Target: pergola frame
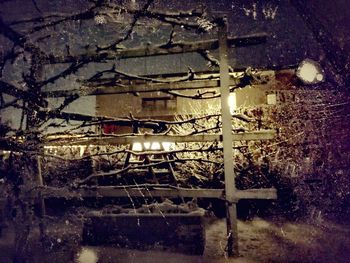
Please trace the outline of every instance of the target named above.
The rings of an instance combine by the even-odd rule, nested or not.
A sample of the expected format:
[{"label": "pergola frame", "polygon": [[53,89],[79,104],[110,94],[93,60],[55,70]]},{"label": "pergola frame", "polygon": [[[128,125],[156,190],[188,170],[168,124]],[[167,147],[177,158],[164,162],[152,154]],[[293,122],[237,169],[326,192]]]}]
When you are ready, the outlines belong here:
[{"label": "pergola frame", "polygon": [[[73,189],[69,195],[71,197],[142,197],[150,195],[150,197],[172,197],[215,198],[226,200],[227,217],[228,256],[238,255],[238,237],[236,204],[241,199],[277,199],[276,189],[259,189],[237,190],[235,186],[235,176],[233,166],[233,157],[232,145],[233,141],[252,140],[264,140],[271,139],[276,135],[275,131],[270,130],[236,133],[232,134],[231,115],[227,100],[232,86],[236,85],[236,81],[230,77],[228,61],[228,46],[235,45],[239,46],[257,44],[265,41],[267,35],[262,35],[231,39],[227,38],[227,22],[224,18],[218,29],[218,40],[202,41],[194,43],[176,44],[171,48],[157,46],[138,49],[128,49],[121,51],[110,51],[103,55],[105,59],[154,56],[159,55],[177,54],[196,51],[204,49],[208,50],[219,49],[220,74],[219,78],[211,80],[190,80],[178,83],[166,83],[132,84],[128,86],[120,87],[95,87],[89,89],[52,91],[44,92],[45,97],[55,97],[75,95],[84,96],[104,94],[120,94],[130,92],[145,92],[203,88],[220,87],[221,99],[222,134],[205,134],[189,136],[163,135],[144,135],[97,137],[84,139],[80,138],[61,138],[49,139],[45,144],[54,146],[65,145],[107,145],[128,144],[145,141],[191,142],[222,141],[223,145],[225,181],[225,189],[190,189],[178,187],[161,185],[113,186],[102,186]],[[39,187],[39,196],[42,200],[50,197],[67,196],[67,192],[61,189],[52,187],[44,187],[41,172],[39,168],[39,180],[43,188]],[[70,62],[69,56],[64,58],[52,58],[46,63],[66,63]]]}]

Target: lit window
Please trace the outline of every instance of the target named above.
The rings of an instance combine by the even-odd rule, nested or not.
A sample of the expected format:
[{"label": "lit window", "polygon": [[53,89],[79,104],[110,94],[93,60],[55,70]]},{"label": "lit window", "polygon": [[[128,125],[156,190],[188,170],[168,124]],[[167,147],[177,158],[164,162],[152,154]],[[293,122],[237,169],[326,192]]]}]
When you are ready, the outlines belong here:
[{"label": "lit window", "polygon": [[175,110],[177,105],[177,102],[176,97],[170,96],[166,96],[162,97],[159,96],[155,97],[146,97],[142,98],[142,107],[143,109],[152,110],[160,110],[164,109],[169,110]]}]

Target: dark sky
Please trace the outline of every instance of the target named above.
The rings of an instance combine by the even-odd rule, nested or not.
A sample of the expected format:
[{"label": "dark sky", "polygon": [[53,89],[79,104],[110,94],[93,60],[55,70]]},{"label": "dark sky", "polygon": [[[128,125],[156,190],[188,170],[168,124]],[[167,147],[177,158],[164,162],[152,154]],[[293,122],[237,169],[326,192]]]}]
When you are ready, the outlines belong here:
[{"label": "dark sky", "polygon": [[[197,8],[204,4],[208,7],[209,12],[216,15],[224,14],[228,15],[230,36],[236,36],[264,32],[268,34],[268,41],[264,44],[247,48],[241,48],[231,53],[231,58],[235,58],[235,62],[231,59],[231,64],[240,67],[250,66],[257,67],[285,66],[294,65],[306,58],[311,58],[320,62],[323,66],[327,64],[344,76],[349,71],[350,37],[350,9],[348,5],[348,0],[335,0],[331,1],[317,0],[287,0],[283,1],[271,0],[267,1],[249,0],[207,0],[199,1],[177,0],[155,0],[157,8],[171,10]],[[40,44],[44,49],[58,54],[66,51],[65,45],[70,42],[82,46],[87,44],[94,45],[111,42],[115,37],[114,24],[97,25],[92,21],[81,23],[71,23],[45,33],[54,33],[50,41],[44,40]],[[7,23],[17,20],[41,16],[40,11],[44,13],[62,13],[70,14],[77,10],[83,10],[87,4],[87,0],[0,0],[0,17]],[[133,74],[147,74],[181,72],[187,71],[187,65],[197,70],[207,70],[204,62],[195,54],[185,54],[171,57],[157,57],[116,62],[118,69]],[[107,65],[90,65],[85,69],[78,72],[76,76],[70,77],[60,81],[53,87],[48,86],[47,89],[61,89],[78,88],[79,84],[76,80],[82,76],[86,77],[94,73],[102,67],[111,67]],[[140,35],[140,32],[133,34],[133,39],[130,43],[135,45],[144,44],[148,41],[163,43],[168,39],[169,29],[152,34]],[[15,61],[13,65],[6,68],[3,77],[11,81],[21,79],[20,62]],[[83,108],[85,112],[91,109],[91,114],[94,114],[94,99],[89,97],[85,97],[77,101],[77,109],[81,109],[81,105],[90,105]],[[0,35],[0,57],[10,47],[9,41]],[[49,77],[50,73],[55,72],[55,68],[50,65],[45,71],[45,77]],[[21,26],[16,25],[14,29],[21,31]],[[217,36],[214,31],[212,37]],[[15,116],[12,112],[7,114]],[[124,0],[125,3],[131,0]]]},{"label": "dark sky", "polygon": [[[236,36],[255,33],[266,32],[269,36],[266,44],[245,48],[241,48],[230,54],[236,58],[236,65],[240,67],[251,66],[260,67],[283,66],[296,64],[305,58],[309,58],[322,62],[329,61],[330,57],[337,58],[343,57],[338,64],[346,69],[350,51],[350,9],[346,0],[325,1],[321,0],[308,0],[304,1],[298,0],[268,0],[264,1],[254,0],[210,0],[196,1],[174,0],[155,0],[157,8],[164,8],[171,10],[197,8],[203,4],[208,7],[208,11],[213,14],[227,14],[229,21],[230,35]],[[0,15],[6,22],[22,18],[40,16],[40,12],[69,12],[85,8],[87,1],[81,0],[17,0],[3,1],[2,5],[0,0]],[[165,72],[171,70],[166,63],[162,63],[156,59],[149,63],[141,61],[120,63],[128,69],[135,70],[134,64],[143,65],[142,73],[152,73],[160,70],[154,65],[160,62]],[[108,35],[106,28],[109,26],[99,27],[88,26],[80,33],[87,36],[91,30],[100,32],[100,38],[106,39],[114,34]],[[192,62],[196,65],[196,58],[191,55],[185,55],[179,60],[186,64]],[[56,39],[62,48],[69,37],[63,31],[61,37]],[[94,37],[88,40],[94,45],[102,40]],[[162,38],[157,35],[149,37],[153,42]],[[135,33],[135,42],[139,37]],[[318,35],[325,35],[322,40]],[[126,3],[130,0],[118,1]],[[305,19],[304,11],[309,19]],[[329,41],[324,43],[324,39]],[[171,67],[175,63],[170,63]],[[194,69],[199,66],[194,65]],[[175,71],[180,70],[176,67]]]},{"label": "dark sky", "polygon": [[350,50],[350,9],[349,0],[322,1],[324,0],[308,0],[305,4],[311,12],[315,14],[322,23],[325,28],[332,36],[340,47],[344,47],[347,52]]}]

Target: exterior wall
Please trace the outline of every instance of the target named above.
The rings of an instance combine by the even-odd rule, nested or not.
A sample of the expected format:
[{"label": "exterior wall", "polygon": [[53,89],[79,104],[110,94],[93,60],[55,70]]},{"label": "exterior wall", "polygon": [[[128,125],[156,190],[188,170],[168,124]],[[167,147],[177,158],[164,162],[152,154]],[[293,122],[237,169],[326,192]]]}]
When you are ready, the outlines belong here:
[{"label": "exterior wall", "polygon": [[[167,106],[164,106],[164,101],[157,101],[157,105],[152,105],[152,103],[144,104],[143,106],[142,99],[145,98],[157,98],[167,96],[160,93],[150,93],[148,94],[141,94],[139,97],[131,94],[111,95],[104,95],[96,96],[96,114],[100,116],[119,117],[127,117],[131,114],[136,117],[146,118],[155,117],[172,117],[176,115],[185,115],[193,113],[193,112],[202,113],[210,111],[220,111],[220,102],[219,98],[215,99],[201,100],[193,100],[186,98],[177,97],[174,101],[169,102]],[[186,94],[195,94],[195,91],[180,92]]]},{"label": "exterior wall", "polygon": [[[327,84],[316,87],[299,85],[289,70],[276,73],[275,79],[267,85],[255,86],[237,90],[236,97],[237,110],[259,121],[249,125],[249,129],[278,129],[279,133],[276,139],[264,142],[249,142],[255,163],[259,163],[263,157],[267,157],[270,163],[270,170],[282,178],[287,178],[290,182],[298,201],[295,207],[304,208],[311,213],[330,214],[338,214],[350,215],[350,210],[347,204],[350,200],[350,143],[349,136],[350,124],[347,120],[350,113],[350,95],[348,90],[336,90],[327,86]],[[161,110],[141,110],[141,97],[136,97],[132,95],[97,96],[98,114],[118,116],[128,116],[129,111],[139,117],[157,117],[170,118],[174,114],[190,114],[204,112],[208,113],[219,112],[220,108],[220,100],[195,101],[188,99],[178,98],[176,108],[166,113]],[[272,104],[268,104],[267,95],[275,94],[275,100]]]}]

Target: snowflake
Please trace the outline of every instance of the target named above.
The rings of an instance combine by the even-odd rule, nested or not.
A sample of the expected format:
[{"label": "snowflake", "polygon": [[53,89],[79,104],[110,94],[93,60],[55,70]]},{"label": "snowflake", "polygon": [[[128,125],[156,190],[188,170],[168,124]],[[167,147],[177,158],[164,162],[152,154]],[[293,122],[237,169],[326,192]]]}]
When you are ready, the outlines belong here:
[{"label": "snowflake", "polygon": [[213,23],[212,23],[208,20],[205,18],[201,17],[197,19],[197,24],[198,22],[199,27],[205,31],[209,31],[214,27]]},{"label": "snowflake", "polygon": [[94,18],[95,23],[101,25],[101,24],[105,24],[107,22],[104,16],[100,15],[96,15]]}]

